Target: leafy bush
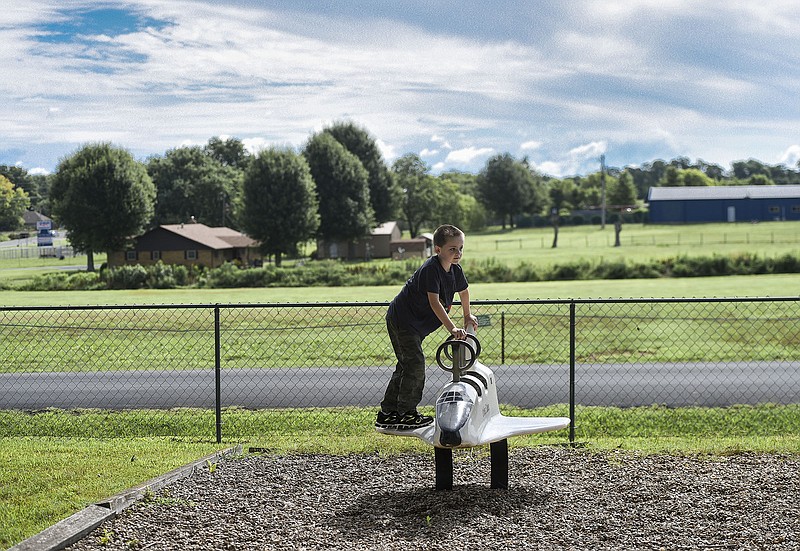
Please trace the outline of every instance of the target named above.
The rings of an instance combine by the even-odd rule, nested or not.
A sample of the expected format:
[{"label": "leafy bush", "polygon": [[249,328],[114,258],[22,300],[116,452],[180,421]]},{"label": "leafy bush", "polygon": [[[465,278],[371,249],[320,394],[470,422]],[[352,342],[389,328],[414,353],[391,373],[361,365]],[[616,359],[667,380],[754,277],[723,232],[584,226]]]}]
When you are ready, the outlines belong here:
[{"label": "leafy bush", "polygon": [[144,287],[148,276],[147,269],[140,265],[127,265],[107,269],[103,273],[104,280],[108,289],[138,289]]},{"label": "leafy bush", "polygon": [[21,286],[20,290],[39,291],[66,290],[93,290],[105,288],[100,278],[99,274],[95,272],[76,272],[71,274],[67,272],[58,272],[35,276],[30,283]]},{"label": "leafy bush", "polygon": [[[97,273],[78,272],[71,275],[61,272],[37,276],[29,284],[22,286],[22,290],[67,290],[168,288],[194,286],[208,288],[402,285],[421,264],[421,258],[392,262],[349,263],[335,260],[314,261],[293,266],[276,267],[272,265],[257,268],[242,269],[230,263],[212,270],[159,263],[145,267],[138,265],[109,268]],[[800,257],[788,254],[773,258],[748,253],[728,256],[694,257],[681,256],[638,263],[619,261],[593,263],[582,259],[543,268],[524,262],[514,267],[503,264],[493,258],[466,263],[465,270],[470,282],[476,283],[606,279],[634,279],[668,277],[691,277],[800,272]]]}]

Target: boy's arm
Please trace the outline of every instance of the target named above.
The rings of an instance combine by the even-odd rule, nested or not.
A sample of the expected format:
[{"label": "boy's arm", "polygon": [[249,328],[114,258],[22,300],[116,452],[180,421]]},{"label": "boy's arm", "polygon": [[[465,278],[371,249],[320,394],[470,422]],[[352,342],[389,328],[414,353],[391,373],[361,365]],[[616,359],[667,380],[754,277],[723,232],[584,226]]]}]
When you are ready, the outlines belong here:
[{"label": "boy's arm", "polygon": [[468,288],[459,292],[460,301],[461,301],[464,318],[464,327],[466,328],[471,324],[476,332],[478,327],[478,322],[476,317],[471,314],[470,309],[470,301],[469,292]]},{"label": "boy's arm", "polygon": [[457,339],[461,339],[462,340],[466,338],[466,330],[457,327],[450,318],[447,312],[439,300],[439,297],[437,293],[427,292],[429,304],[431,308],[446,330]]}]

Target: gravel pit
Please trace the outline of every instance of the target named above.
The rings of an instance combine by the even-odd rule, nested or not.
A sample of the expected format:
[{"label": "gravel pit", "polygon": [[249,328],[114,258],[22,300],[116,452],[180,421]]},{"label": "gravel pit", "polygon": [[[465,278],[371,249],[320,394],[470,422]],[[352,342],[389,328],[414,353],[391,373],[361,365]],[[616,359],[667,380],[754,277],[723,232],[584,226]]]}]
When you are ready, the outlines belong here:
[{"label": "gravel pit", "polygon": [[753,454],[695,456],[643,455],[627,451],[599,451],[556,447],[512,448],[509,453],[509,490],[491,490],[488,447],[454,451],[454,490],[436,492],[433,454],[371,455],[247,455],[222,461],[149,495],[72,546],[71,550],[147,549],[160,550],[307,550],[330,549],[383,550],[520,549],[600,549],[713,550],[800,549],[800,457],[795,455]]}]

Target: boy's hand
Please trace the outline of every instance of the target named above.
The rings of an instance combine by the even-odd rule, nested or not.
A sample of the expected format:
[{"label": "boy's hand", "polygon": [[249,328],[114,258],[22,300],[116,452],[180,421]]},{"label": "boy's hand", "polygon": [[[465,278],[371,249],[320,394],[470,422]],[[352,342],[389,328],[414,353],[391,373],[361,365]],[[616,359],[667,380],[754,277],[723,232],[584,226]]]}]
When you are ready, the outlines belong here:
[{"label": "boy's hand", "polygon": [[464,329],[458,327],[454,327],[451,331],[452,336],[456,339],[459,340],[465,340],[467,337],[467,331]]},{"label": "boy's hand", "polygon": [[465,317],[465,328],[467,328],[471,324],[473,328],[476,332],[478,328],[478,321],[476,316],[470,314],[469,316]]}]

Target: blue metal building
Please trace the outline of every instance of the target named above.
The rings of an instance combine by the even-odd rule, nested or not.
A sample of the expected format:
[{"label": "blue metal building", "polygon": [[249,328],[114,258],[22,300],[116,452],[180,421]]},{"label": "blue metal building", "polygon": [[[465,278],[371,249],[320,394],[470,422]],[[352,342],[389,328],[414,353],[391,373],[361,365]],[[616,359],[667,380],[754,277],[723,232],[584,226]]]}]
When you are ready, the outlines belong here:
[{"label": "blue metal building", "polygon": [[800,220],[800,185],[745,186],[673,187],[651,187],[648,193],[649,223],[683,223],[794,220]]}]

